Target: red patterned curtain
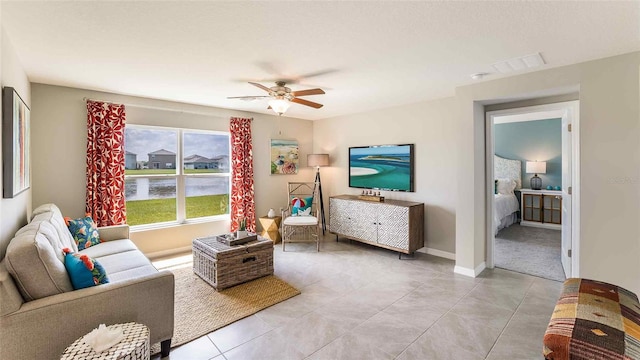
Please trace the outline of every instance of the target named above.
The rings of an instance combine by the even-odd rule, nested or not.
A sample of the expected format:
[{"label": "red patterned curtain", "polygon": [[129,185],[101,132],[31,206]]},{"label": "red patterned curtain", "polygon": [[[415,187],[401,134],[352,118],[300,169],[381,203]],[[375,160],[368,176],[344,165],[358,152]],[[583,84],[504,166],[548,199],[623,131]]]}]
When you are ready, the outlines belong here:
[{"label": "red patterned curtain", "polygon": [[87,100],[87,107],[88,116],[87,121],[88,134],[87,149],[87,168],[86,211],[94,220],[98,226],[106,226],[124,224],[126,220],[125,199],[124,195],[125,185],[124,137],[125,119],[125,105]]},{"label": "red patterned curtain", "polygon": [[231,152],[232,176],[231,201],[231,232],[238,230],[240,219],[246,219],[246,230],[254,233],[256,229],[255,214],[254,181],[251,128],[251,123],[252,119],[231,117],[230,122]]}]

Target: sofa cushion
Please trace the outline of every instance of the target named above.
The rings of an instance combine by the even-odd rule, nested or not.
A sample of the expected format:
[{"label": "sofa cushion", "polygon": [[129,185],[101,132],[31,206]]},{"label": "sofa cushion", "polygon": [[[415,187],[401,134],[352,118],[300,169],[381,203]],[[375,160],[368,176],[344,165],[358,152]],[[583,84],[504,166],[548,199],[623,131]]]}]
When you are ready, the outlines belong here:
[{"label": "sofa cushion", "polygon": [[126,239],[116,240],[100,243],[100,245],[87,248],[80,252],[93,258],[103,257],[108,255],[117,254],[128,251],[134,250],[138,250],[134,243],[130,240]]},{"label": "sofa cushion", "polygon": [[52,223],[47,221],[33,221],[19,230],[8,246],[5,261],[7,269],[14,279],[23,298],[28,301],[74,290],[72,286],[63,262],[62,246],[57,231]]},{"label": "sofa cushion", "polygon": [[101,242],[98,231],[97,226],[94,221],[89,215],[78,219],[72,219],[66,216],[64,219],[73,238],[77,245],[78,251],[80,251],[100,243]]},{"label": "sofa cushion", "polygon": [[74,253],[69,249],[65,247],[65,265],[74,289],[80,289],[94,286],[109,283],[109,279],[105,270],[97,260],[91,258],[85,254]]},{"label": "sofa cushion", "polygon": [[44,221],[50,222],[57,232],[61,248],[68,247],[74,251],[78,251],[77,246],[58,208],[52,204],[47,204],[38,207],[32,215],[31,222]]},{"label": "sofa cushion", "polygon": [[[152,263],[138,250],[133,250],[115,254],[113,254],[94,258],[100,262],[110,276],[115,273],[149,265]],[[79,254],[85,253],[83,250]],[[103,244],[98,245],[103,247]]]}]

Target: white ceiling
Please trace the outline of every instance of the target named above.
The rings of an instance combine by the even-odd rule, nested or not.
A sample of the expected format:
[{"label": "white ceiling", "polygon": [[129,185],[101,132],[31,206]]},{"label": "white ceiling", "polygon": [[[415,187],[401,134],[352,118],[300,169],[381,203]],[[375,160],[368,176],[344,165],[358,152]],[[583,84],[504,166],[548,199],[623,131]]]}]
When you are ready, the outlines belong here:
[{"label": "white ceiling", "polygon": [[[317,111],[294,103],[285,116],[314,120],[454,95],[455,87],[473,82],[468,75],[478,72],[492,72],[491,63],[540,51],[547,64],[541,68],[555,67],[640,50],[640,2],[404,2],[392,1],[326,2],[161,2],[139,1],[111,2],[12,2],[2,1],[2,22],[31,82],[51,84],[272,114],[265,101],[227,100],[227,96],[264,95],[263,91],[245,82],[258,81],[269,87],[278,79],[297,80],[290,87],[295,90],[321,86],[327,94],[304,98],[326,105]],[[505,76],[492,73],[485,81]]]}]

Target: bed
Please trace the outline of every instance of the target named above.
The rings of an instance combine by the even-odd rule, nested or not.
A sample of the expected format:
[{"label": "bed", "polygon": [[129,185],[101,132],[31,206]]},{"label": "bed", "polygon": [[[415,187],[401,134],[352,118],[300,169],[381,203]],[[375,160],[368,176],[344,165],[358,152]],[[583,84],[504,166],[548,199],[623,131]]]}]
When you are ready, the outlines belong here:
[{"label": "bed", "polygon": [[496,180],[496,190],[494,196],[494,235],[498,233],[501,229],[505,228],[517,222],[517,212],[520,208],[518,200],[513,190],[521,189],[521,160],[515,160],[507,159],[494,155],[494,177]]}]

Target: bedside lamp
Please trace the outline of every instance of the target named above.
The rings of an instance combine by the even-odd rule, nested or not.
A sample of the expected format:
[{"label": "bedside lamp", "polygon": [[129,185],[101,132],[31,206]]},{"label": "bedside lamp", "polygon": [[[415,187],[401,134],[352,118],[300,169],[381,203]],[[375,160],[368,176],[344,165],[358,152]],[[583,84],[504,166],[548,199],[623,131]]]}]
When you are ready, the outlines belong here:
[{"label": "bedside lamp", "polygon": [[324,235],[326,228],[324,210],[322,192],[320,176],[320,167],[329,166],[329,154],[307,154],[307,165],[311,167],[316,167],[316,175],[315,182],[317,182],[318,186],[320,206],[320,220],[322,224],[323,235]]},{"label": "bedside lamp", "polygon": [[530,174],[532,173],[535,175],[531,178],[530,183],[531,189],[536,190],[541,190],[542,186],[542,182],[540,177],[538,177],[538,174],[546,174],[546,162],[542,161],[526,161],[526,173]]}]

